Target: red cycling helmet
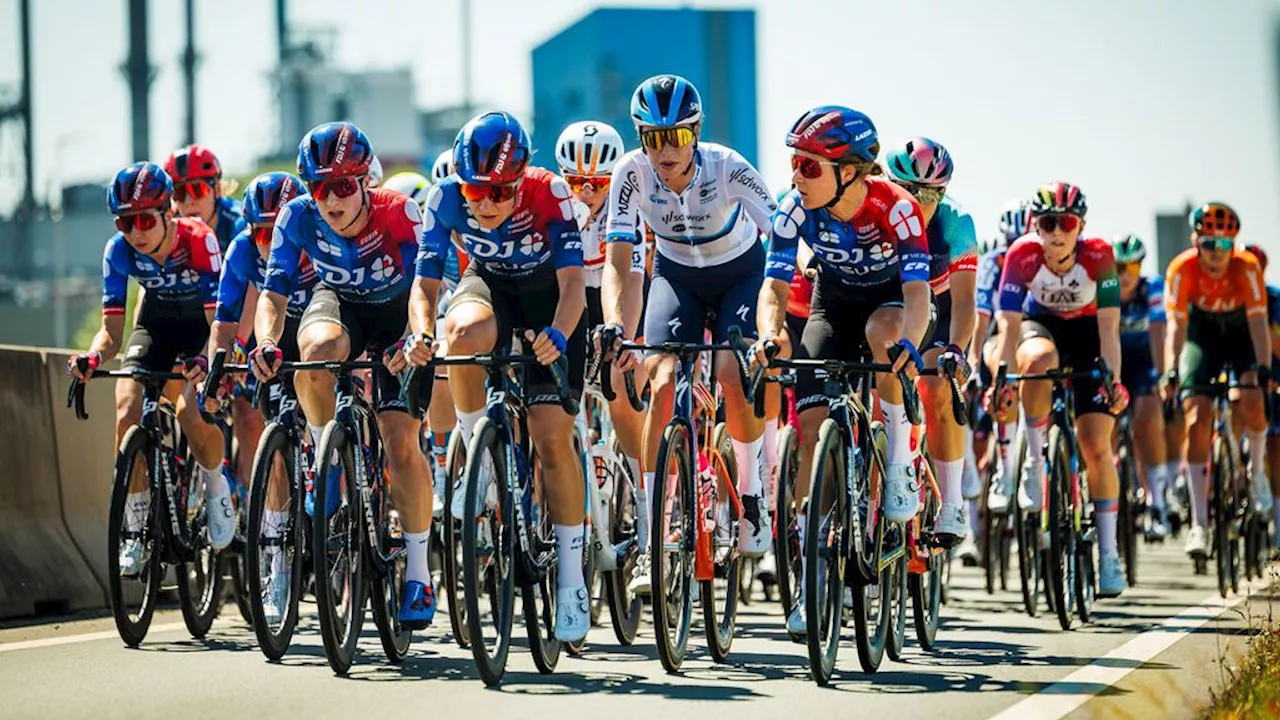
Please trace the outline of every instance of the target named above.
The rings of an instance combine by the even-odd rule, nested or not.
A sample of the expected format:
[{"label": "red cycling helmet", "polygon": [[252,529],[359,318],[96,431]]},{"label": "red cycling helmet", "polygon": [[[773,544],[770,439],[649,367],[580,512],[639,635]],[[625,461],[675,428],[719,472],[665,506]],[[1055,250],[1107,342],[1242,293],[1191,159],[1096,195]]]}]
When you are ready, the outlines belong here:
[{"label": "red cycling helmet", "polygon": [[169,156],[164,165],[165,170],[176,186],[188,182],[202,180],[216,181],[221,178],[222,172],[220,163],[216,156],[208,149],[202,146],[194,144],[177,149]]}]

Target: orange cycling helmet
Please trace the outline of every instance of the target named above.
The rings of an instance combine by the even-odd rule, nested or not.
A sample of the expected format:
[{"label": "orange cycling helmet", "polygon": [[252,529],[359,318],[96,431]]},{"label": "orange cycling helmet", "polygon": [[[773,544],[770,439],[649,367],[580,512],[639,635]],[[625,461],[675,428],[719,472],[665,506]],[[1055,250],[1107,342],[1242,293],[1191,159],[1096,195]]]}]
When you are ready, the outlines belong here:
[{"label": "orange cycling helmet", "polygon": [[1194,210],[1190,216],[1189,220],[1191,228],[1199,235],[1218,237],[1233,238],[1237,237],[1240,229],[1240,221],[1238,216],[1232,208],[1224,203],[1216,202],[1209,202]]}]

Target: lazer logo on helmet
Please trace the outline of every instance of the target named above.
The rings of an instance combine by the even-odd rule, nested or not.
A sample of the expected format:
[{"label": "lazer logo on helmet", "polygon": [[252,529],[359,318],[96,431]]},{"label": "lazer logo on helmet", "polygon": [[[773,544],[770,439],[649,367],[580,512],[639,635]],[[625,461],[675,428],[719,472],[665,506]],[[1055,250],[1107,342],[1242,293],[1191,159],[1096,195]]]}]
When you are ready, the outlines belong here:
[{"label": "lazer logo on helmet", "polygon": [[865,139],[871,135],[873,131],[871,129],[867,129],[860,133],[854,137],[854,142],[859,142]]}]

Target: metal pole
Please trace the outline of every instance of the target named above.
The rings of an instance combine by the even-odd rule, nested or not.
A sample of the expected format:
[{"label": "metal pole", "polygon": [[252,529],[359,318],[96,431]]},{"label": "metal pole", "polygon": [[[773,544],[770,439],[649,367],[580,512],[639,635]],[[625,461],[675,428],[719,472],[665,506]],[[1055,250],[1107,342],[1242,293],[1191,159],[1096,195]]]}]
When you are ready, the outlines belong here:
[{"label": "metal pole", "polygon": [[182,64],[184,76],[185,104],[186,113],[185,136],[186,145],[196,143],[196,73],[197,57],[195,47],[195,39],[194,0],[185,0],[185,23],[186,45],[182,58]]},{"label": "metal pole", "polygon": [[472,39],[471,26],[471,0],[461,0],[461,42],[463,89],[463,104],[466,114],[471,114],[472,100],[472,59],[471,43]]},{"label": "metal pole", "polygon": [[277,0],[276,5],[276,24],[278,52],[278,61],[283,65],[288,53],[288,31],[287,8],[287,0]]},{"label": "metal pole", "polygon": [[23,121],[23,157],[24,189],[17,215],[21,224],[16,251],[16,268],[23,279],[30,278],[33,270],[31,252],[33,241],[35,207],[34,192],[34,133],[32,87],[33,69],[31,55],[31,13],[30,0],[23,0],[20,4],[20,25],[22,68],[20,110]]},{"label": "metal pole", "polygon": [[148,23],[147,0],[129,0],[129,54],[124,70],[129,84],[131,95],[132,139],[132,161],[145,161],[150,157],[149,142],[149,88],[155,74],[149,62],[147,44],[147,27]]}]

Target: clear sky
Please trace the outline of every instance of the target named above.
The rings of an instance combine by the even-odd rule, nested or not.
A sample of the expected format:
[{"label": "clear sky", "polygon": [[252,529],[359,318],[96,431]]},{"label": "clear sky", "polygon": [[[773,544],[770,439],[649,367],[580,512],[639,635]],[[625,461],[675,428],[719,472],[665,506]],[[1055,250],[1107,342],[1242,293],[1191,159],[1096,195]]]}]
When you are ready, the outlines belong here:
[{"label": "clear sky", "polygon": [[[910,2],[835,0],[758,0],[754,3],[684,2],[704,8],[755,6],[757,13],[761,170],[774,186],[785,187],[789,171],[783,137],[791,122],[810,105],[848,104],[871,115],[885,145],[912,135],[926,134],[948,146],[958,165],[950,193],[971,209],[983,235],[992,234],[1000,205],[1046,181],[1064,178],[1081,186],[1090,199],[1090,230],[1107,236],[1124,230],[1154,236],[1154,212],[1216,198],[1231,203],[1242,215],[1244,235],[1280,253],[1280,153],[1274,29],[1280,9],[1279,0],[1075,0],[1067,4],[1018,0],[914,0]],[[67,138],[60,170],[67,180],[100,180],[129,160],[128,89],[118,69],[127,52],[126,0],[41,0],[33,1],[37,185],[42,189],[54,170],[59,138]],[[269,73],[276,55],[273,0],[197,0],[200,67],[199,134],[232,171],[248,171],[255,157],[274,145],[275,111]],[[339,27],[337,63],[346,68],[413,66],[419,106],[455,103],[462,97],[459,0],[293,0],[290,14],[295,25]],[[529,118],[532,103],[530,49],[598,5],[591,0],[472,0],[475,98]],[[183,120],[178,59],[183,44],[181,1],[151,0],[150,53],[159,71],[152,95],[152,151],[159,158],[179,142]],[[0,86],[18,83],[17,0],[0,0]],[[3,177],[17,160],[11,150],[1,157]],[[0,206],[6,206],[15,188],[0,186]],[[633,51],[660,53],[658,40]],[[653,5],[622,0],[611,5]]]}]

